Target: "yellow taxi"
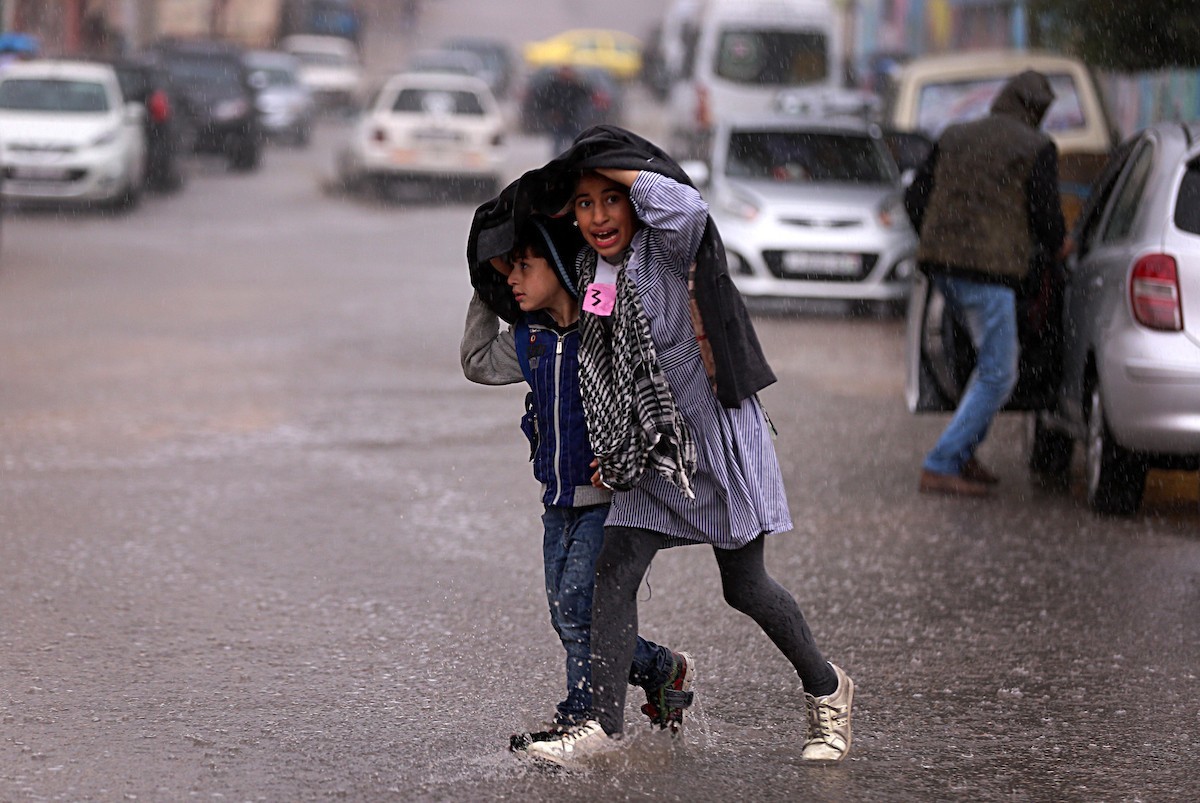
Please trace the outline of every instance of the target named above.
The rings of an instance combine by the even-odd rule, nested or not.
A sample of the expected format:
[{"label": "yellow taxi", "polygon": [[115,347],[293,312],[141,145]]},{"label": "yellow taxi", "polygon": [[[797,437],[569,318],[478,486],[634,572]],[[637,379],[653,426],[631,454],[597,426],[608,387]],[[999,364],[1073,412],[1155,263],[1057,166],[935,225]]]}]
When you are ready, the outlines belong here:
[{"label": "yellow taxi", "polygon": [[524,59],[532,69],[566,65],[604,69],[619,80],[626,81],[636,78],[640,74],[642,63],[642,43],[638,38],[620,31],[600,29],[576,29],[566,31],[544,40],[527,43],[524,48]]}]

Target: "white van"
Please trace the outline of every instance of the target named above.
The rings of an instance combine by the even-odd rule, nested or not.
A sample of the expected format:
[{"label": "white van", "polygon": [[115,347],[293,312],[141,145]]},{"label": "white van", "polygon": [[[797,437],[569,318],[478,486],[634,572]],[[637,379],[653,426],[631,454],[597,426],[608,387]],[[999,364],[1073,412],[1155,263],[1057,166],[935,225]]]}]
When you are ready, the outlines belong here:
[{"label": "white van", "polygon": [[839,88],[844,86],[843,47],[839,18],[830,0],[707,0],[697,8],[695,48],[683,65],[683,73],[673,85],[668,96],[668,137],[672,154],[678,159],[705,158],[714,123],[720,119],[772,112],[780,91],[804,88]]}]

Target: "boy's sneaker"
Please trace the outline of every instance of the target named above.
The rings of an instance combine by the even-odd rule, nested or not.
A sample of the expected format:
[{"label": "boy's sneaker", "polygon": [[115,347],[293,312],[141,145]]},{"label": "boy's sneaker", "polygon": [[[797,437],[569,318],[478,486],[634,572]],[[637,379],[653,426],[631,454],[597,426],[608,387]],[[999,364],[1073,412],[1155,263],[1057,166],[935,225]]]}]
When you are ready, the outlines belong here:
[{"label": "boy's sneaker", "polygon": [[589,720],[583,724],[572,727],[565,732],[551,739],[532,742],[526,747],[526,754],[559,765],[567,765],[585,760],[589,757],[610,748],[613,742],[596,720]]},{"label": "boy's sneaker", "polygon": [[850,677],[839,667],[830,663],[838,679],[837,689],[831,694],[819,698],[805,692],[805,699],[808,723],[808,735],[802,754],[802,759],[820,762],[837,762],[844,758],[851,746],[851,712],[854,684]]},{"label": "boy's sneaker", "polygon": [[695,670],[695,661],[687,652],[673,653],[674,663],[673,671],[666,683],[652,690],[646,689],[647,702],[641,707],[641,711],[650,718],[651,724],[661,729],[670,729],[672,735],[677,735],[683,726],[683,710],[692,705],[694,697],[693,691]]}]

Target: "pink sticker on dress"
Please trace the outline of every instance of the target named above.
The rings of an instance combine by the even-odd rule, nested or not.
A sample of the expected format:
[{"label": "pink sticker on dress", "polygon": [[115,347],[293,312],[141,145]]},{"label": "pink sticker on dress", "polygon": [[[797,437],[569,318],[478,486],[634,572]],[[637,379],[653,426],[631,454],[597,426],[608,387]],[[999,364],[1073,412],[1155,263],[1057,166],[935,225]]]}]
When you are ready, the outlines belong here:
[{"label": "pink sticker on dress", "polygon": [[616,288],[614,284],[592,283],[585,289],[582,306],[583,311],[600,316],[610,316],[613,310],[616,298]]}]

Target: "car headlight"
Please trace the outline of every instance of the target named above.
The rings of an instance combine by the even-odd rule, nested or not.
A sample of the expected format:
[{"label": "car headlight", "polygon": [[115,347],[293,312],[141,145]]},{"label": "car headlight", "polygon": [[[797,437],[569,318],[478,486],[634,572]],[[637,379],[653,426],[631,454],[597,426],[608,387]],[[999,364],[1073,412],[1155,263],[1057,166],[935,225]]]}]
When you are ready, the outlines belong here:
[{"label": "car headlight", "polygon": [[756,201],[746,196],[737,194],[729,194],[723,198],[720,204],[723,210],[734,216],[747,221],[752,220],[759,214],[760,208]]},{"label": "car headlight", "polygon": [[213,116],[219,120],[229,120],[238,118],[244,116],[249,110],[249,105],[245,99],[238,98],[221,101],[217,103],[213,109]]},{"label": "car headlight", "polygon": [[896,230],[904,229],[910,225],[902,200],[898,197],[893,196],[883,201],[877,210],[877,218],[881,226],[887,229]]},{"label": "car headlight", "polygon": [[111,144],[117,140],[120,132],[120,128],[113,128],[104,132],[98,136],[89,143],[89,147],[104,147]]}]

